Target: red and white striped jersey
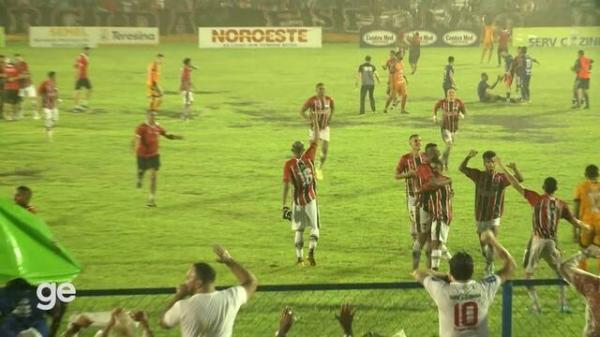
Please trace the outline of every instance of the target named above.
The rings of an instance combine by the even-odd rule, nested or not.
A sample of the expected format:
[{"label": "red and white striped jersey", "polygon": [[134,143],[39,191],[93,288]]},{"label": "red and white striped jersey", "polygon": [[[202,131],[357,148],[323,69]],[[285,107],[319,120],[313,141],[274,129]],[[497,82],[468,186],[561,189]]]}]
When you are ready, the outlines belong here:
[{"label": "red and white striped jersey", "polygon": [[453,192],[451,184],[447,184],[429,193],[427,210],[430,212],[432,220],[440,220],[444,221],[449,226],[452,219],[452,204]]},{"label": "red and white striped jersey", "polygon": [[314,174],[314,163],[317,147],[317,143],[313,142],[308,149],[304,152],[300,158],[292,158],[285,162],[283,176],[283,181],[287,183],[292,182],[294,189],[294,204],[297,205],[304,206],[316,198],[316,180]]},{"label": "red and white striped jersey", "polygon": [[440,108],[443,109],[443,114],[442,129],[445,129],[451,132],[456,132],[458,129],[459,118],[459,114],[461,113],[465,114],[465,107],[463,102],[457,98],[452,101],[447,99],[440,99],[436,104],[433,111],[437,112]]},{"label": "red and white striped jersey", "polygon": [[[396,170],[397,174],[405,173],[409,171],[413,171],[416,172],[419,165],[425,161],[425,154],[420,152],[417,156],[412,153],[407,153],[401,157],[397,165]],[[406,191],[409,196],[415,196],[416,191],[420,190],[420,180],[416,177],[410,177],[405,179]]]},{"label": "red and white striped jersey", "polygon": [[58,97],[58,90],[54,81],[48,79],[41,83],[38,89],[38,92],[42,100],[43,107],[47,109],[52,109],[56,108],[56,104]]},{"label": "red and white striped jersey", "polygon": [[328,127],[329,119],[334,109],[334,101],[331,97],[327,96],[321,97],[315,95],[306,100],[303,106],[303,109],[308,109],[313,113],[317,113],[317,120],[319,124],[319,129],[324,129]]},{"label": "red and white striped jersey", "polygon": [[575,220],[566,203],[558,198],[546,194],[542,195],[538,194],[537,192],[525,189],[524,192],[524,196],[534,209],[532,217],[532,229],[534,234],[544,239],[556,239],[558,224],[561,218],[569,221],[574,222]]}]

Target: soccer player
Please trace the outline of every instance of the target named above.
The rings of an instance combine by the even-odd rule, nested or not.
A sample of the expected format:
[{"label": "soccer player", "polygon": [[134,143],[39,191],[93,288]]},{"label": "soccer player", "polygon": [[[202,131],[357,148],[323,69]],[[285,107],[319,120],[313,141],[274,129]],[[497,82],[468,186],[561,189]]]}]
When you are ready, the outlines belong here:
[{"label": "soccer player", "polygon": [[576,268],[577,262],[584,257],[580,252],[569,259],[563,262],[560,269],[562,275],[570,284],[574,286],[577,291],[585,297],[586,305],[586,323],[582,337],[596,337],[600,336],[600,276],[594,275],[580,269]]},{"label": "soccer player", "polygon": [[504,55],[505,67],[504,71],[503,80],[506,90],[506,101],[511,103],[511,97],[512,87],[513,81],[515,77],[516,65],[515,59],[513,57],[510,53],[506,52]]},{"label": "soccer player", "polygon": [[[567,220],[574,226],[586,229],[590,229],[590,227],[574,217],[570,211],[566,203],[555,196],[554,194],[558,187],[556,179],[552,177],[547,177],[544,182],[543,186],[544,194],[541,195],[524,187],[503,164],[499,158],[496,156],[494,160],[504,172],[511,184],[529,203],[533,207],[532,224],[532,235],[530,239],[524,260],[525,274],[525,279],[531,279],[540,259],[544,259],[553,270],[559,275],[560,259],[561,255],[556,242],[558,225],[561,218]],[[541,313],[541,308],[538,301],[538,297],[534,287],[530,286],[528,290],[532,303],[532,310],[536,313]],[[567,302],[564,286],[560,285],[560,312],[570,312]]]},{"label": "soccer player", "polygon": [[365,99],[368,92],[369,95],[370,106],[372,112],[376,112],[375,101],[373,96],[375,84],[375,79],[379,85],[379,77],[376,71],[376,67],[371,64],[371,57],[366,55],[365,59],[365,63],[361,64],[358,68],[357,80],[356,80],[355,84],[357,87],[359,80],[361,84],[360,95],[360,107],[359,114],[365,114]]},{"label": "soccer player", "polygon": [[20,101],[19,92],[21,75],[18,69],[15,64],[15,60],[11,59],[7,63],[4,68],[4,73],[5,79],[4,84],[3,115],[5,120],[11,121],[18,117],[18,108]]},{"label": "soccer player", "polygon": [[490,86],[488,83],[489,78],[486,72],[481,74],[481,80],[478,85],[477,92],[479,97],[479,101],[483,103],[490,103],[495,102],[503,98],[498,95],[493,93],[492,91],[503,78],[502,76],[498,76],[495,82]]},{"label": "soccer player", "polygon": [[160,76],[160,69],[163,61],[164,55],[160,53],[156,55],[155,60],[148,66],[147,77],[147,96],[149,100],[149,110],[153,111],[157,111],[161,104],[162,100],[163,92],[159,84]]},{"label": "soccer player", "polygon": [[386,70],[388,74],[387,89],[386,94],[387,92],[388,97],[392,94],[393,80],[393,76],[395,69],[394,65],[397,61],[396,55],[396,51],[390,49],[388,61],[387,59],[385,66],[384,64],[382,67],[385,71]]},{"label": "soccer player", "polygon": [[29,66],[22,55],[18,54],[15,54],[16,66],[19,71],[21,75],[20,84],[19,97],[21,98],[21,102],[19,105],[19,118],[22,117],[24,108],[23,105],[29,97],[30,102],[33,106],[33,110],[32,115],[33,119],[40,119],[37,109],[37,100],[36,89],[32,83],[31,75],[29,70]]},{"label": "soccer player", "polygon": [[420,37],[418,32],[415,32],[411,37],[409,40],[409,63],[411,67],[411,75],[416,73],[417,68],[417,64],[420,57],[420,51],[421,37]]},{"label": "soccer player", "polygon": [[[91,96],[92,88],[91,82],[88,77],[89,59],[90,47],[84,47],[82,52],[76,60],[74,67],[76,70],[76,78],[74,98],[75,108],[74,106],[74,111],[77,112],[83,111],[88,108],[89,101]],[[86,88],[85,100],[80,100],[80,97],[82,88]]]},{"label": "soccer player", "polygon": [[449,156],[450,152],[455,140],[456,134],[458,130],[459,118],[463,118],[466,113],[465,105],[460,99],[456,98],[456,90],[451,88],[448,91],[445,99],[440,99],[435,105],[433,109],[433,114],[432,118],[434,123],[438,123],[437,114],[438,109],[442,109],[443,113],[441,125],[441,135],[446,147],[442,156],[443,163],[446,169],[448,168]]},{"label": "soccer player", "polygon": [[445,67],[444,71],[443,84],[443,89],[445,97],[447,96],[448,90],[452,88],[456,90],[456,84],[454,78],[454,70],[453,65],[455,60],[453,56],[449,56],[448,59],[448,63]]},{"label": "soccer player", "polygon": [[183,61],[183,65],[181,75],[180,91],[181,91],[183,99],[183,105],[184,105],[182,117],[183,120],[188,120],[191,118],[190,111],[191,105],[193,101],[193,95],[192,90],[193,86],[191,80],[191,72],[197,68],[191,64],[191,59],[186,57]]},{"label": "soccer player", "polygon": [[[450,178],[443,175],[444,167],[443,162],[437,158],[430,161],[430,165],[433,171],[434,177],[442,182],[438,187],[434,186],[434,189],[430,191],[428,199],[428,204],[427,208],[431,217],[431,263],[432,269],[438,271],[441,257],[444,253],[449,255],[445,244],[447,243],[452,215],[452,204],[453,192]],[[421,188],[427,190],[427,184]]]},{"label": "soccer player", "polygon": [[[322,143],[322,150],[320,160],[315,167],[316,178],[320,180],[324,178],[322,169],[327,158],[328,151],[328,147],[330,140],[330,128],[329,126],[335,110],[335,106],[333,98],[325,95],[326,92],[324,83],[317,83],[315,87],[317,94],[307,99],[300,111],[301,117],[311,124],[309,131],[309,139],[313,139],[314,130],[319,130],[318,139],[320,139]],[[311,116],[307,116],[306,111],[311,111]],[[318,123],[318,128],[313,124]],[[316,119],[312,117],[313,114],[316,118]]]},{"label": "soccer player", "polygon": [[[477,151],[471,150],[461,164],[459,170],[475,183],[475,204],[474,211],[477,230],[477,234],[480,235],[487,230],[491,230],[497,238],[499,234],[499,228],[504,208],[504,198],[505,188],[511,184],[505,174],[496,171],[494,159],[496,157],[496,153],[492,151],[485,151],[482,156],[484,167],[484,171],[467,166],[470,160],[477,155]],[[486,273],[490,275],[493,271],[493,263],[494,252],[491,246],[480,242],[482,254],[486,260]],[[523,178],[515,163],[509,163],[507,166],[512,170],[516,178],[519,182],[523,182]]]},{"label": "soccer player", "polygon": [[389,97],[385,104],[384,113],[387,113],[388,108],[392,102],[396,102],[398,97],[402,98],[401,99],[401,114],[408,114],[408,111],[406,110],[407,94],[407,81],[406,77],[404,73],[404,67],[400,53],[396,53],[396,61],[394,65],[393,81],[391,84],[391,92]]},{"label": "soccer player", "polygon": [[503,30],[498,33],[498,44],[497,53],[498,63],[498,67],[501,67],[501,63],[503,56],[508,54],[508,47],[511,37],[510,31],[509,31],[507,26],[505,26]]},{"label": "soccer player", "polygon": [[[315,253],[319,236],[319,231],[320,225],[316,191],[315,166],[315,159],[319,138],[320,124],[318,121],[319,117],[316,112],[311,112],[311,118],[313,122],[314,131],[310,140],[310,145],[308,149],[304,150],[304,144],[299,141],[294,142],[291,149],[293,157],[285,162],[283,172],[283,195],[282,200],[283,218],[292,221],[292,229],[295,233],[294,239],[297,264],[301,266],[304,264],[303,245],[304,247],[303,234],[307,226],[310,230],[308,261],[311,266],[316,266]],[[290,189],[290,182],[293,186],[293,196],[291,210],[287,202]]]},{"label": "soccer player", "polygon": [[[593,232],[585,231],[581,231],[579,238],[576,238],[576,242],[580,242],[581,246],[585,249],[590,249],[590,246],[594,246],[600,249],[600,181],[598,181],[599,173],[598,165],[588,165],[585,170],[585,176],[586,180],[580,183],[575,190],[574,203],[574,214],[575,218],[580,219],[584,222],[592,226]],[[585,270],[588,268],[587,259],[583,259],[580,267]],[[600,259],[598,259],[598,269],[600,272]],[[576,236],[576,231],[573,232]]]},{"label": "soccer player", "polygon": [[530,84],[532,73],[533,63],[540,64],[535,58],[533,58],[527,54],[527,47],[521,47],[521,72],[519,76],[521,80],[521,94],[523,102],[530,103]]},{"label": "soccer player", "polygon": [[[450,179],[439,174],[439,170],[435,166],[440,162],[440,153],[435,143],[428,143],[425,148],[426,160],[417,167],[417,176],[419,188],[417,196],[417,205],[420,211],[417,225],[419,244],[419,252],[429,244],[429,247],[426,252],[429,258],[427,260],[432,268],[439,268],[439,262],[442,255],[450,259],[450,254],[444,244],[444,242],[439,242],[438,237],[439,231],[435,232],[432,229],[433,210],[431,208],[432,203],[430,199],[435,198],[433,203],[439,201],[436,191],[451,183]],[[433,240],[436,240],[436,248],[433,250]],[[439,227],[440,230],[445,228]],[[415,255],[415,250],[412,254]]]},{"label": "soccer player", "polygon": [[587,92],[589,88],[589,84],[591,75],[591,71],[593,60],[585,56],[583,50],[578,50],[578,57],[572,69],[576,74],[576,76],[573,93],[572,108],[579,108],[582,102],[584,105],[584,109],[589,109],[589,97]]},{"label": "soccer player", "polygon": [[38,92],[41,100],[40,109],[41,110],[43,106],[43,109],[46,132],[48,139],[51,140],[53,135],[53,129],[54,125],[59,118],[58,105],[58,91],[56,83],[56,73],[52,71],[47,74],[47,79],[39,85]]},{"label": "soccer player", "polygon": [[407,208],[409,212],[409,220],[411,225],[410,230],[413,241],[413,270],[417,270],[420,259],[421,249],[417,236],[419,232],[417,229],[417,223],[419,219],[420,208],[417,204],[417,190],[420,189],[419,181],[416,175],[417,168],[425,161],[425,153],[421,152],[421,138],[418,134],[414,134],[409,137],[409,143],[411,151],[403,155],[400,159],[396,167],[396,171],[395,178],[405,180],[405,185]]},{"label": "soccer player", "polygon": [[179,140],[184,138],[178,135],[170,134],[157,123],[155,119],[157,114],[154,110],[147,113],[147,120],[138,126],[135,133],[134,144],[134,150],[137,155],[137,164],[138,168],[137,175],[137,187],[142,188],[142,181],[145,171],[150,171],[150,194],[146,206],[149,207],[156,207],[155,199],[157,180],[157,173],[160,167],[159,142],[159,137],[162,136],[171,140]]},{"label": "soccer player", "polygon": [[486,337],[490,335],[487,322],[488,310],[502,284],[511,278],[516,267],[516,263],[508,251],[498,242],[489,230],[481,234],[480,240],[494,247],[503,263],[503,268],[495,274],[476,281],[472,279],[474,269],[473,258],[467,253],[463,251],[456,253],[449,262],[450,272],[445,274],[428,271],[413,271],[414,278],[423,285],[438,307],[439,327],[439,337],[457,337],[462,336],[467,337]]},{"label": "soccer player", "polygon": [[486,52],[489,52],[488,57],[488,63],[490,63],[493,51],[494,45],[494,39],[495,29],[492,24],[487,22],[487,18],[484,16],[482,19],[483,24],[482,33],[482,48],[483,46],[480,62],[482,64],[485,57]]},{"label": "soccer player", "polygon": [[16,188],[14,196],[14,202],[19,206],[25,209],[31,213],[36,213],[36,211],[34,207],[30,204],[32,196],[32,191],[29,187],[25,186],[20,186]]}]

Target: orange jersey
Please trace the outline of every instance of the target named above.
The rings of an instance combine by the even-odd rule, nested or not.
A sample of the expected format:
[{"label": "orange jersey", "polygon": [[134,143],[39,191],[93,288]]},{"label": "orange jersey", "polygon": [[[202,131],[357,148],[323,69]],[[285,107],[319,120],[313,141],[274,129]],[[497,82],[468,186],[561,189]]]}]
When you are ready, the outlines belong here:
[{"label": "orange jersey", "polygon": [[404,67],[402,61],[397,61],[394,66],[394,70],[395,70],[393,75],[394,77],[394,82],[396,85],[403,84],[405,83],[404,72]]},{"label": "orange jersey", "polygon": [[587,181],[580,183],[575,190],[575,200],[579,200],[580,203],[579,212],[580,219],[584,222],[591,224],[600,223],[600,182],[587,180]]},{"label": "orange jersey", "polygon": [[156,83],[157,85],[160,78],[160,64],[155,61],[148,66],[147,81],[147,86],[151,86]]},{"label": "orange jersey", "polygon": [[482,39],[484,43],[491,43],[493,42],[494,32],[495,31],[493,26],[491,25],[486,25],[484,26],[483,35],[483,39]]}]

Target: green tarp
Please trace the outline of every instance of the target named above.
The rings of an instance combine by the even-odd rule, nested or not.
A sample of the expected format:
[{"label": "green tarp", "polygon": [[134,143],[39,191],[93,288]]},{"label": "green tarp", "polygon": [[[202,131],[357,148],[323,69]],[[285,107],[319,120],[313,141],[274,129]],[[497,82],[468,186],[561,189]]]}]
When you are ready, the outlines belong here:
[{"label": "green tarp", "polygon": [[79,265],[61,245],[56,240],[48,227],[41,218],[14,204],[13,200],[0,199],[0,284],[4,284],[15,278],[22,278],[34,285],[44,282],[67,282],[73,279],[80,273],[81,269]]}]

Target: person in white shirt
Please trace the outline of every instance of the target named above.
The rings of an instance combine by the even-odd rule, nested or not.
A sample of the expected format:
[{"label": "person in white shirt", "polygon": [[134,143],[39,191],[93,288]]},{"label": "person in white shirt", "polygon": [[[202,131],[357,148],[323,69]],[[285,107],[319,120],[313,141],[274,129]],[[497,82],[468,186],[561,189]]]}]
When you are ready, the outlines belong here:
[{"label": "person in white shirt", "polygon": [[500,271],[479,281],[472,280],[473,270],[473,259],[469,254],[463,251],[455,254],[449,261],[450,269],[450,274],[443,274],[430,271],[415,271],[413,274],[416,280],[422,284],[438,306],[439,322],[439,337],[489,337],[487,318],[488,307],[492,304],[494,298],[502,283],[510,278],[516,267],[515,261],[506,249],[497,242],[491,230],[487,230],[481,234],[480,241],[491,246],[504,263]]},{"label": "person in white shirt", "polygon": [[186,282],[178,287],[174,298],[169,302],[160,323],[161,327],[168,329],[180,324],[182,337],[231,337],[236,316],[240,308],[255,293],[257,286],[257,280],[254,275],[243,267],[231,257],[228,251],[216,244],[213,249],[217,257],[217,262],[226,264],[239,281],[240,285],[216,292],[215,286],[216,272],[209,264],[202,262],[191,265],[186,276]]}]

